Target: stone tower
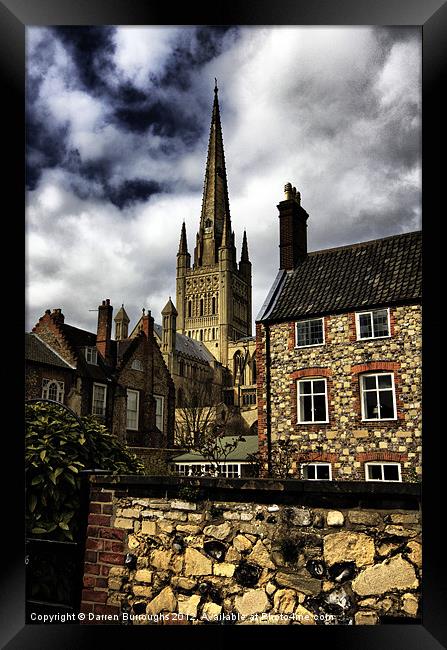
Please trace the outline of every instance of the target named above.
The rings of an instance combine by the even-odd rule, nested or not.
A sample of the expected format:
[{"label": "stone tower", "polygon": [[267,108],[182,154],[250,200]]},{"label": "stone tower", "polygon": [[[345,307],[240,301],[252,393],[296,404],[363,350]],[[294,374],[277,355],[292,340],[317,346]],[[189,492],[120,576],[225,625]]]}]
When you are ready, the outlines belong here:
[{"label": "stone tower", "polygon": [[188,250],[185,223],[182,224],[179,250],[177,256],[177,277],[176,304],[178,312],[177,331],[203,342],[219,362],[228,367],[228,343],[251,335],[252,280],[246,233],[244,232],[240,263],[237,262],[234,235],[231,223],[217,84],[214,89],[214,97],[199,230],[196,237],[193,267]]}]

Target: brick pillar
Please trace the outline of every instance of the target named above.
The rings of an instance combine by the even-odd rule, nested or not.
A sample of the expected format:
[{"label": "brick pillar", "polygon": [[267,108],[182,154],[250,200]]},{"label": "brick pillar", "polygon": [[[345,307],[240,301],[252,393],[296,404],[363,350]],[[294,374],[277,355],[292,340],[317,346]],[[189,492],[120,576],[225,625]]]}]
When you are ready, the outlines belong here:
[{"label": "brick pillar", "polygon": [[142,317],[142,330],[146,335],[148,339],[152,338],[154,330],[154,320],[152,316],[151,317],[151,312],[152,311],[148,310],[147,314]]},{"label": "brick pillar", "polygon": [[109,573],[113,567],[124,567],[126,530],[111,527],[113,511],[113,491],[95,487],[91,490],[86,541],[86,549],[84,559],[84,570],[83,587],[80,611],[86,615],[85,623],[104,623],[104,621],[88,620],[89,614],[113,614],[120,615],[120,605],[108,602],[108,587]]},{"label": "brick pillar", "polygon": [[98,317],[97,334],[96,347],[106,362],[110,364],[111,362],[111,342],[112,322],[113,308],[110,304],[110,299],[102,300],[102,305],[99,306],[98,311]]}]

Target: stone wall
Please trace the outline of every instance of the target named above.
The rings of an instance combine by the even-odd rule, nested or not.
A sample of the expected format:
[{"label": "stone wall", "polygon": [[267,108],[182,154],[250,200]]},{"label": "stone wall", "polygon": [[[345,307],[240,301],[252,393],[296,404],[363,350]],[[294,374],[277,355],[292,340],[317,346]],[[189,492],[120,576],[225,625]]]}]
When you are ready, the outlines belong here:
[{"label": "stone wall", "polygon": [[299,481],[239,480],[122,477],[113,479],[95,477],[92,485],[85,568],[82,610],[90,623],[180,624],[379,624],[387,620],[402,621],[419,617],[419,597],[421,562],[420,514],[417,486],[343,482],[322,486]]},{"label": "stone wall", "polygon": [[[421,305],[390,307],[391,337],[357,341],[355,330],[355,313],[348,313],[325,316],[325,344],[303,348],[295,348],[295,322],[270,324],[271,410],[271,438],[273,449],[276,441],[290,439],[296,445],[296,454],[290,474],[301,478],[299,463],[315,460],[331,463],[333,480],[365,480],[365,462],[377,460],[400,462],[403,481],[418,481],[421,473]],[[394,375],[397,415],[396,420],[364,421],[361,414],[359,380],[360,374],[371,371],[391,371]],[[329,423],[325,424],[301,424],[297,422],[297,380],[306,376],[325,377],[327,382]],[[266,340],[265,326],[257,323],[258,389],[258,428],[261,451],[266,452],[267,438]]]}]

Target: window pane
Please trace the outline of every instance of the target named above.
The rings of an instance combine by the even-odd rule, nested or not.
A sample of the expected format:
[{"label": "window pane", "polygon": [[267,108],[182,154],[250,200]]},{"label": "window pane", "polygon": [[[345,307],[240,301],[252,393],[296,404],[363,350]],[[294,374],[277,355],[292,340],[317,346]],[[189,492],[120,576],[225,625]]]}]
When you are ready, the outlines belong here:
[{"label": "window pane", "polygon": [[137,404],[137,393],[134,391],[128,391],[127,396],[127,405],[129,410],[136,410]]},{"label": "window pane", "polygon": [[312,382],[310,381],[300,381],[299,384],[299,388],[300,394],[310,394],[312,389]]},{"label": "window pane", "polygon": [[384,480],[390,480],[398,481],[399,479],[399,473],[398,466],[396,465],[383,465]]},{"label": "window pane", "polygon": [[369,465],[368,468],[368,476],[370,480],[382,480],[382,466],[380,465]]},{"label": "window pane", "polygon": [[383,418],[393,418],[395,414],[394,413],[392,390],[383,390],[379,392],[380,406],[380,416],[383,420]]},{"label": "window pane", "polygon": [[364,392],[365,419],[378,419],[379,417],[377,401],[377,392]]},{"label": "window pane", "polygon": [[323,343],[323,319],[316,319],[311,321],[299,322],[297,324],[297,345],[300,346],[315,345]]},{"label": "window pane", "polygon": [[379,388],[391,388],[392,386],[392,379],[391,375],[378,375],[378,384]]},{"label": "window pane", "polygon": [[313,381],[313,393],[325,393],[325,381],[323,380]]},{"label": "window pane", "polygon": [[364,376],[363,379],[363,383],[364,389],[368,390],[371,389],[375,389],[377,386],[377,378],[374,374],[373,376]]},{"label": "window pane", "polygon": [[300,411],[301,421],[308,422],[312,422],[312,400],[311,396],[302,396],[300,399]]},{"label": "window pane", "polygon": [[316,468],[317,474],[317,478],[323,480],[329,480],[330,476],[329,475],[329,466],[327,465],[317,465]]},{"label": "window pane", "polygon": [[49,384],[48,393],[48,398],[52,400],[57,401],[57,395],[58,393],[57,386],[56,382],[52,382]]},{"label": "window pane", "polygon": [[324,395],[318,395],[314,397],[314,421],[324,421],[327,419],[326,414],[326,400]]},{"label": "window pane", "polygon": [[372,337],[372,326],[371,313],[365,314],[359,314],[359,330],[360,338],[365,338]]},{"label": "window pane", "polygon": [[309,465],[304,467],[304,477],[307,479],[315,479],[315,466],[313,465]]},{"label": "window pane", "polygon": [[388,315],[387,310],[380,310],[373,312],[374,337],[386,336],[389,336],[388,323]]}]

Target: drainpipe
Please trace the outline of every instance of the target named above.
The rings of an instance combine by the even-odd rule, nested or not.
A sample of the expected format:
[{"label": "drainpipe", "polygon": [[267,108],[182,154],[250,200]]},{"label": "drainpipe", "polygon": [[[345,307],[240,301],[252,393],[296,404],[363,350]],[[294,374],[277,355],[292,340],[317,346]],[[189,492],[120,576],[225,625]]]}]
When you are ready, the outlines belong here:
[{"label": "drainpipe", "polygon": [[272,474],[272,451],[271,428],[271,393],[270,389],[271,383],[270,365],[271,361],[270,352],[270,331],[269,324],[265,323],[266,345],[266,358],[265,362],[266,384],[266,424],[267,446],[268,474],[270,478]]}]

